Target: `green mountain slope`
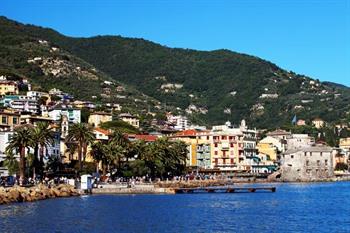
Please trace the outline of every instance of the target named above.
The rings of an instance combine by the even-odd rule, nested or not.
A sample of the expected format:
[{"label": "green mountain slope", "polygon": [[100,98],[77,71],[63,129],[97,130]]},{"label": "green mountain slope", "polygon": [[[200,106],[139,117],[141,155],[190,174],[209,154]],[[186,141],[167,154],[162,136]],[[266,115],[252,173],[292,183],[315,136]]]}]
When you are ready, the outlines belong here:
[{"label": "green mountain slope", "polygon": [[50,29],[20,24],[1,17],[0,24],[1,37],[12,36],[11,40],[15,45],[19,37],[32,37],[44,39],[91,65],[116,80],[126,84],[160,101],[164,104],[175,106],[187,111],[189,116],[196,122],[204,124],[216,124],[228,120],[236,122],[244,118],[250,123],[258,127],[276,127],[291,121],[293,115],[297,114],[298,118],[309,119],[320,117],[331,122],[347,118],[349,110],[350,90],[349,88],[328,83],[322,83],[307,77],[283,70],[274,64],[259,58],[226,50],[209,51],[211,52],[169,48],[141,39],[124,38],[119,36],[100,36],[89,38],[73,38],[64,36]]},{"label": "green mountain slope", "polygon": [[[84,60],[66,50],[51,40],[46,40],[45,36],[41,36],[40,33],[49,34],[45,32],[51,32],[55,35],[64,38],[55,32],[31,26],[26,27],[21,24],[0,17],[0,75],[6,75],[13,79],[22,78],[29,78],[35,89],[47,91],[53,88],[58,88],[73,95],[76,99],[93,101],[99,103],[117,103],[122,104],[126,111],[141,113],[154,108],[158,101],[145,95],[137,90],[114,80],[108,75]],[[104,81],[112,81],[114,85],[106,85]]]}]

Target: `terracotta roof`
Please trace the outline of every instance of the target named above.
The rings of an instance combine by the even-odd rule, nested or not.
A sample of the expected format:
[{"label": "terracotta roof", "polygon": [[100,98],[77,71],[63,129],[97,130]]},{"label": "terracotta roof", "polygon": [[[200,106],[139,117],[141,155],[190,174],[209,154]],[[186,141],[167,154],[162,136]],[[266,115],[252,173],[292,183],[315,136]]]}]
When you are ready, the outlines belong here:
[{"label": "terracotta roof", "polygon": [[111,113],[103,112],[94,112],[89,115],[106,115],[111,116],[112,114]]},{"label": "terracotta roof", "polygon": [[94,130],[105,135],[109,135],[111,133],[109,131],[101,128],[95,128]]},{"label": "terracotta roof", "polygon": [[265,135],[270,136],[286,135],[291,135],[291,133],[287,131],[281,129],[277,129],[277,130],[270,132]]},{"label": "terracotta roof", "polygon": [[152,142],[156,141],[158,137],[154,135],[135,135],[135,139],[138,140],[143,140],[147,142]]},{"label": "terracotta roof", "polygon": [[188,129],[190,130],[179,131],[181,132],[176,133],[176,136],[196,136],[197,132],[197,131],[193,129]]}]

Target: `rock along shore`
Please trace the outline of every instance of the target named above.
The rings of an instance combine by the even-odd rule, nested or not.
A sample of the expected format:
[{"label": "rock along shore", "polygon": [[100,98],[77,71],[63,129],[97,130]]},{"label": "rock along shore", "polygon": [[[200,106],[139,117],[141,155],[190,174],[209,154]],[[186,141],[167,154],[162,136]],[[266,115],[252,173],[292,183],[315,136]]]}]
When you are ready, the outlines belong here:
[{"label": "rock along shore", "polygon": [[65,184],[61,184],[56,186],[49,187],[45,185],[40,184],[40,185],[29,187],[14,186],[7,188],[0,187],[0,204],[7,204],[17,202],[29,202],[59,197],[65,197],[76,196],[80,195],[78,191],[73,186]]}]

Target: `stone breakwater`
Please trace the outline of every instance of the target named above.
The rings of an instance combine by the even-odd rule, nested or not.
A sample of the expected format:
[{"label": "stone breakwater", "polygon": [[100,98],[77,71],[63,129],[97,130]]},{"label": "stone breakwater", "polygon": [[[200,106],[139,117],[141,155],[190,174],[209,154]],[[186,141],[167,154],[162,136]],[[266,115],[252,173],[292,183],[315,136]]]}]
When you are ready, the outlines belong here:
[{"label": "stone breakwater", "polygon": [[0,188],[0,204],[7,204],[17,202],[29,202],[59,197],[65,197],[76,196],[80,195],[78,191],[72,186],[64,184],[61,184],[56,186],[48,187],[44,185],[39,185],[31,187],[24,187],[16,186],[8,188]]}]

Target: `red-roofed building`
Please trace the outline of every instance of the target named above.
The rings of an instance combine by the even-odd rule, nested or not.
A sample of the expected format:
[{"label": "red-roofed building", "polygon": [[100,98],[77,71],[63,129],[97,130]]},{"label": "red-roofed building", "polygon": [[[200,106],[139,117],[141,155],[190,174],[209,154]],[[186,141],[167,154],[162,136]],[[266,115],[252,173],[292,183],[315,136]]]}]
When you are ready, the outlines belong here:
[{"label": "red-roofed building", "polygon": [[190,129],[188,130],[184,130],[177,133],[176,133],[175,137],[185,137],[194,136],[194,137],[196,136],[198,132],[194,129]]},{"label": "red-roofed building", "polygon": [[108,140],[109,138],[110,132],[107,130],[100,128],[95,128],[93,131],[94,134],[96,139],[99,140]]},{"label": "red-roofed building", "polygon": [[138,140],[143,140],[147,142],[152,142],[156,141],[158,137],[154,135],[135,135],[135,139]]},{"label": "red-roofed building", "polygon": [[158,136],[154,135],[142,134],[128,134],[127,136],[130,141],[143,140],[146,142],[153,142],[157,140]]}]

